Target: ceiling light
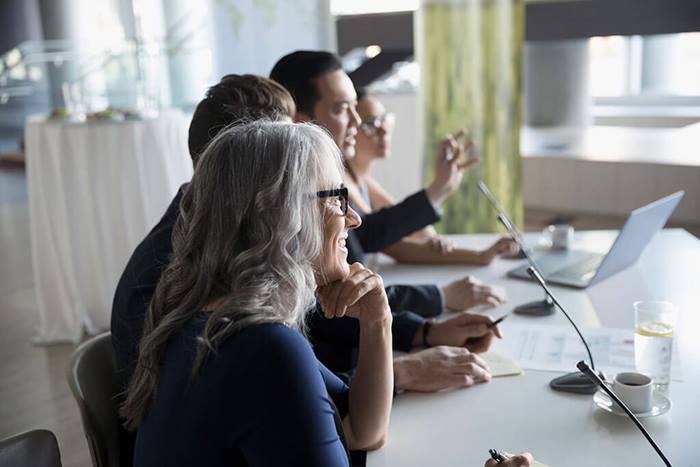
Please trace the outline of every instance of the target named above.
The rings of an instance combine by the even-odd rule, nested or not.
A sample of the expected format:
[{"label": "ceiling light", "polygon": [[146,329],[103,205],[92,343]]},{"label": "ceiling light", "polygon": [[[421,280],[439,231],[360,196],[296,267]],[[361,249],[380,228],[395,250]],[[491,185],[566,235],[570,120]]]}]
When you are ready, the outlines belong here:
[{"label": "ceiling light", "polygon": [[380,46],[378,45],[369,45],[365,50],[365,55],[370,59],[375,57],[380,54],[382,50]]}]

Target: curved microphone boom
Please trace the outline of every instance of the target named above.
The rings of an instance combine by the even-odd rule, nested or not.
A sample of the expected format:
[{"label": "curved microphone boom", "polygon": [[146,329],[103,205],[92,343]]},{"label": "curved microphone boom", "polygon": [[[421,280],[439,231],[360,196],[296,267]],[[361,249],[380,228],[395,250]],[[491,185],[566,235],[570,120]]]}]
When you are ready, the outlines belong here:
[{"label": "curved microphone boom", "polygon": [[[497,219],[505,228],[509,233],[511,237],[518,245],[522,254],[529,264],[539,270],[539,267],[530,253],[520,233],[510,220],[500,204],[482,180],[477,185],[479,190],[496,211],[498,214]],[[532,316],[546,316],[554,313],[554,305],[547,294],[543,300],[538,300],[516,306],[513,311],[513,313]]]},{"label": "curved microphone boom", "polygon": [[507,216],[503,213],[499,213],[497,217],[498,221],[503,225],[510,234],[514,241],[517,243],[528,262],[532,267],[539,271],[540,270],[539,265],[535,262],[534,258],[530,255],[529,248],[525,244],[524,240],[520,233],[515,227]]},{"label": "curved microphone boom", "polygon": [[[546,316],[554,313],[554,306],[549,295],[545,294],[544,300],[539,300],[519,305],[514,309],[514,313],[536,316]],[[529,252],[524,242],[523,238],[504,213],[499,213],[497,218],[510,234],[513,239],[518,245],[525,258],[532,268],[539,271],[539,267]]]},{"label": "curved microphone boom", "polygon": [[[595,393],[597,385],[590,381],[589,377],[580,372],[576,372],[563,375],[554,379],[550,383],[550,387],[555,390],[585,394],[591,394]],[[527,270],[528,274],[541,286],[547,295],[562,312],[576,331],[582,342],[587,352],[593,370],[595,371],[594,361],[589,347],[579,328],[561,304],[548,287],[544,279],[534,267],[530,266]]]},{"label": "curved microphone boom", "polygon": [[594,360],[593,359],[592,354],[588,345],[580,330],[573,320],[548,287],[542,275],[532,266],[527,269],[528,274],[535,279],[544,290],[547,295],[556,305],[562,312],[576,331],[585,347],[591,364],[591,368],[595,370]]},{"label": "curved microphone boom", "polygon": [[622,408],[627,415],[636,425],[664,462],[666,466],[671,467],[671,464],[662,451],[638,419],[630,410],[619,398],[605,383],[584,361],[579,361],[576,366],[591,382],[602,389],[618,406]]}]

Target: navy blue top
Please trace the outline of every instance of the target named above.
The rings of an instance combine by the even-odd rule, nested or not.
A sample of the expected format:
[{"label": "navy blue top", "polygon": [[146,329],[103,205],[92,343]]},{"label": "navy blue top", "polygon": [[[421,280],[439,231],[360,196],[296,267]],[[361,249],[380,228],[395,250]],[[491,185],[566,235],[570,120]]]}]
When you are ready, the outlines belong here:
[{"label": "navy blue top", "polygon": [[189,378],[195,354],[195,339],[202,331],[207,316],[200,313],[170,339],[162,362],[158,392],[138,430],[134,461],[135,467],[204,465],[209,466],[348,466],[348,458],[334,421],[333,401],[341,417],[348,413],[348,387],[317,360],[307,340],[298,332],[279,324],[264,324],[251,326],[227,338],[214,353],[210,354],[193,380]]}]

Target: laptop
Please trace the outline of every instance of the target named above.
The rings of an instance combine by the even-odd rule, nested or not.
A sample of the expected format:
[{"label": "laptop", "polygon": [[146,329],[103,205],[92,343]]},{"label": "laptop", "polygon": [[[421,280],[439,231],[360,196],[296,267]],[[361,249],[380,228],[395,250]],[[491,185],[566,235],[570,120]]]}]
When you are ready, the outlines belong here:
[{"label": "laptop", "polygon": [[[569,250],[553,251],[533,257],[536,265],[547,282],[577,288],[585,288],[601,281],[627,268],[637,261],[653,237],[664,225],[684,195],[684,191],[679,191],[632,211],[609,251],[605,254],[590,252],[582,250]],[[494,197],[481,182],[478,187],[510,225],[509,229],[513,226]],[[532,280],[527,272],[528,264],[508,271],[508,276],[521,279]],[[510,233],[519,241],[522,237],[519,232],[515,231]]]}]

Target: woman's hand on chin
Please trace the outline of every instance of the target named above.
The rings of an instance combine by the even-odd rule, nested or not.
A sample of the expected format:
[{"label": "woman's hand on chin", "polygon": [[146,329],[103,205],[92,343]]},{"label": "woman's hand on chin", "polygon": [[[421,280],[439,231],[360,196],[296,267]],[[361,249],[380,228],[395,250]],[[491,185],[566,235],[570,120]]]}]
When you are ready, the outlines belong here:
[{"label": "woman's hand on chin", "polygon": [[362,321],[371,322],[390,319],[391,315],[382,278],[376,273],[366,268],[360,263],[355,263],[349,266],[349,274],[343,279],[321,286],[317,290],[324,314],[328,318],[341,317],[347,315]]}]

